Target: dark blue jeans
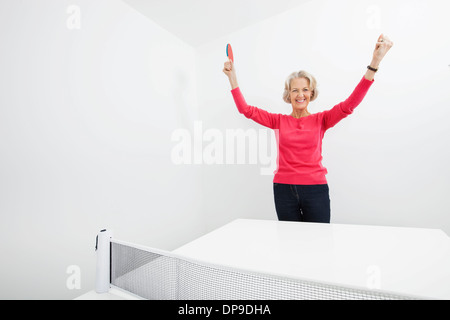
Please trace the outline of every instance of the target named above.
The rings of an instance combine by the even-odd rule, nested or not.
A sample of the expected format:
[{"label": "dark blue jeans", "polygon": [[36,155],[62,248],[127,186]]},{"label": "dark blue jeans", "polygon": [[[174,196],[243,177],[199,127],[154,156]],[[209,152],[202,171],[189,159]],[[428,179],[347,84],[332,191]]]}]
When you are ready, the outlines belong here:
[{"label": "dark blue jeans", "polygon": [[274,196],[275,204],[278,220],[283,221],[294,221],[313,222],[330,223],[330,206],[329,189],[328,184],[312,185],[294,185],[274,183]]}]

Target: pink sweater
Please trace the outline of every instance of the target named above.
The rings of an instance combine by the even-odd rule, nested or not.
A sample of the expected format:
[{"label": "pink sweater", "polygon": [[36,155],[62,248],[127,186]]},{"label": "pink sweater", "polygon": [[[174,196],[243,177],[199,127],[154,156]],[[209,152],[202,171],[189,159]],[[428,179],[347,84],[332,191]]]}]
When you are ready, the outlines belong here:
[{"label": "pink sweater", "polygon": [[334,106],[332,109],[297,119],[289,115],[271,113],[253,106],[247,104],[241,92],[239,87],[231,90],[234,100],[239,112],[248,118],[264,126],[275,130],[278,147],[277,169],[274,173],[273,183],[293,184],[302,185],[323,184],[327,183],[326,176],[327,172],[326,168],[322,165],[322,140],[326,131],[335,125],[341,120],[351,114],[356,107],[360,104],[374,81],[367,80],[364,76],[356,87],[351,95],[344,101]]}]

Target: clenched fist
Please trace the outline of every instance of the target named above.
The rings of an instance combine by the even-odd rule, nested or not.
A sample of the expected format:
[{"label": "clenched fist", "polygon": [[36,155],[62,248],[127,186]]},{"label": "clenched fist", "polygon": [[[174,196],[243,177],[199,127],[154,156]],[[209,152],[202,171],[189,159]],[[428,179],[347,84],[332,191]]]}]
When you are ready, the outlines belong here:
[{"label": "clenched fist", "polygon": [[224,64],[223,72],[228,76],[232,89],[234,89],[238,86],[236,74],[234,64],[229,58]]},{"label": "clenched fist", "polygon": [[378,39],[374,49],[373,58],[375,60],[379,63],[383,59],[386,54],[391,48],[393,46],[393,42],[386,36],[382,34],[381,34]]}]

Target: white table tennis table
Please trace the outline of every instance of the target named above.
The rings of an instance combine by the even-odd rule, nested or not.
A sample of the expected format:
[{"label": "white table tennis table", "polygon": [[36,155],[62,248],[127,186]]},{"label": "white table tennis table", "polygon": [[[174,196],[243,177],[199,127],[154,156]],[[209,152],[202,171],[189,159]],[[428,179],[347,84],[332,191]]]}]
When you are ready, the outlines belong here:
[{"label": "white table tennis table", "polygon": [[[374,289],[421,299],[450,299],[450,237],[440,229],[379,226],[293,222],[284,222],[268,220],[237,219],[184,245],[173,251],[176,255],[217,265],[290,278],[296,278],[363,289]],[[113,288],[106,294],[98,294],[93,291],[83,295],[78,299],[140,299],[133,295],[129,295],[117,288]]]}]

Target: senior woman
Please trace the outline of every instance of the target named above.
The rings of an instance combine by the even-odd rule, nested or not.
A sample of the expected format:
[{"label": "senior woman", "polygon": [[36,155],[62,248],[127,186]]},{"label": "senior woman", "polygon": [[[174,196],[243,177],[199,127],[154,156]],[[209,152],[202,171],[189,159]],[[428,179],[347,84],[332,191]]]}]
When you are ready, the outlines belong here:
[{"label": "senior woman", "polygon": [[292,110],[290,115],[271,113],[247,104],[238,85],[234,64],[231,60],[225,61],[223,71],[228,77],[232,89],[231,92],[238,110],[244,116],[266,127],[276,130],[276,134],[278,146],[278,166],[273,178],[274,199],[277,216],[280,221],[296,221],[330,223],[330,205],[329,188],[326,178],[327,170],[322,164],[322,140],[327,130],[352,113],[355,108],[360,104],[374,81],[374,77],[382,60],[393,44],[389,38],[381,34],[378,38],[373,52],[372,59],[363,77],[348,98],[327,111],[315,113],[310,113],[308,109],[309,103],[317,98],[318,94],[316,79],[310,74],[304,71],[294,72],[286,79],[283,97],[284,101],[291,104]]}]

